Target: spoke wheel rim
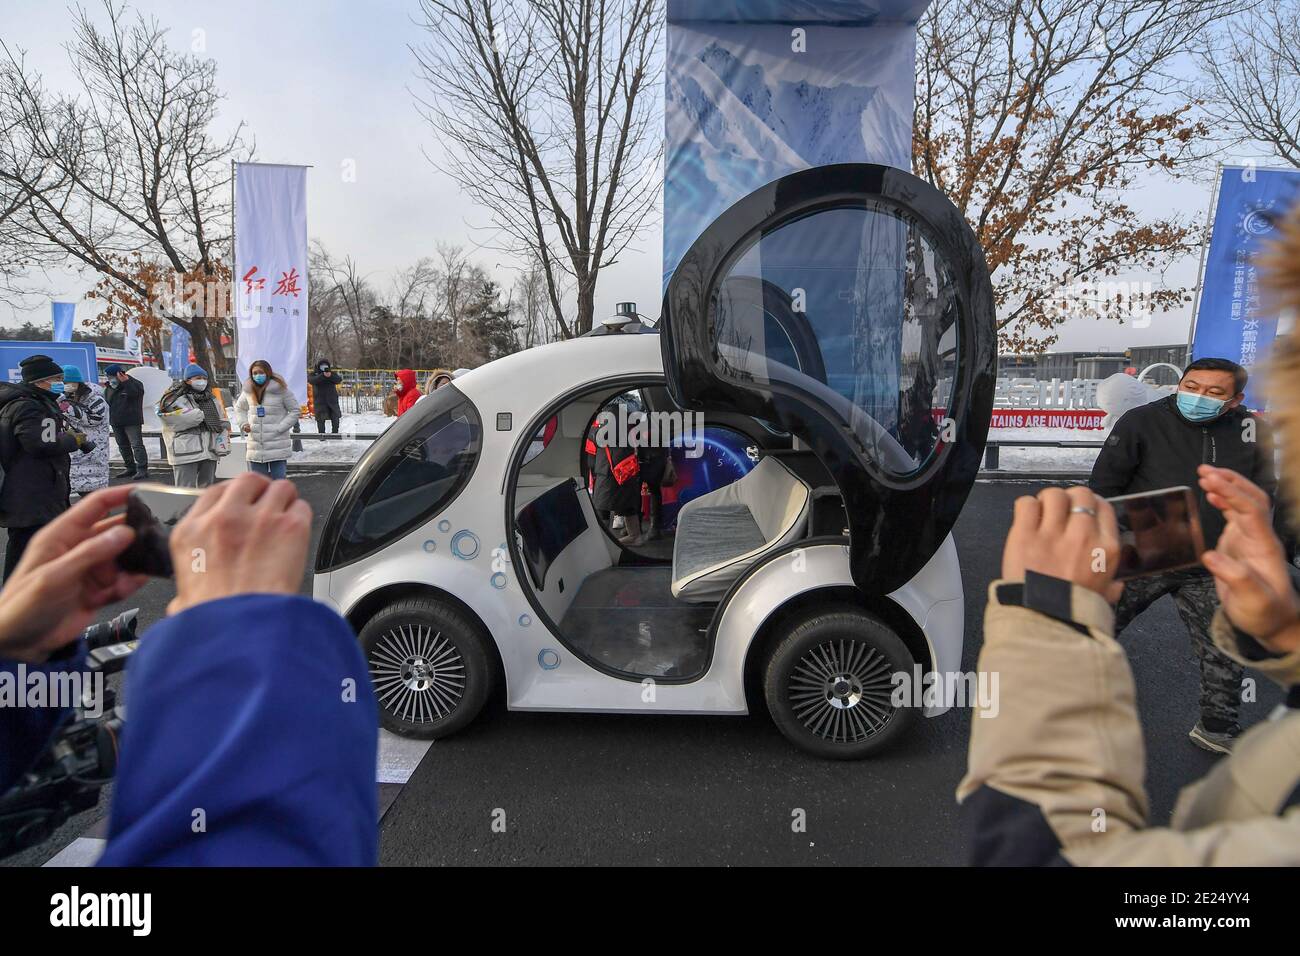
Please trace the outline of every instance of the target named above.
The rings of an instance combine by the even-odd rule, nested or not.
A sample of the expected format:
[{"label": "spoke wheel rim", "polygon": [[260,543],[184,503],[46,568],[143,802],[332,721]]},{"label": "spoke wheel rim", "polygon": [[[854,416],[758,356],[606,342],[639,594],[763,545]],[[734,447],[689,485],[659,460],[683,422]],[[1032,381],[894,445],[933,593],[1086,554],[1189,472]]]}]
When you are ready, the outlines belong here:
[{"label": "spoke wheel rim", "polygon": [[369,667],[376,696],[380,705],[400,720],[412,724],[427,724],[446,719],[456,710],[463,698],[467,679],[465,662],[457,646],[432,626],[410,624],[391,627],[376,639],[369,654]]},{"label": "spoke wheel rim", "polygon": [[792,668],[787,687],[788,702],[796,719],[807,732],[831,743],[850,744],[859,743],[879,734],[893,717],[892,690],[892,666],[884,654],[871,644],[853,640],[824,641],[806,651]]}]

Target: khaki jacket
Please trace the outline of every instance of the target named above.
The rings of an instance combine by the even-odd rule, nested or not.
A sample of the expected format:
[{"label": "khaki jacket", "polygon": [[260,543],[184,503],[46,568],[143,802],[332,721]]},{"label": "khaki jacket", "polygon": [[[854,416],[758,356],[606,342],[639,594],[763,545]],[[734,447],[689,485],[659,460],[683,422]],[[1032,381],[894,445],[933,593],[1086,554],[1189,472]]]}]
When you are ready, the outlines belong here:
[{"label": "khaki jacket", "polygon": [[1256,642],[1234,630],[1220,609],[1212,624],[1212,638],[1223,652],[1290,689],[1288,704],[1239,738],[1232,753],[1203,778],[1183,790],[1168,826],[1150,826],[1144,780],[1146,755],[1136,710],[1134,683],[1125,652],[1113,637],[1113,609],[1099,594],[1077,586],[1069,589],[1068,607],[1055,617],[998,600],[999,581],[990,587],[979,670],[999,673],[1000,695],[996,717],[974,716],[967,772],[956,791],[974,850],[974,863],[1020,865],[1300,865],[1300,652],[1270,657]]}]

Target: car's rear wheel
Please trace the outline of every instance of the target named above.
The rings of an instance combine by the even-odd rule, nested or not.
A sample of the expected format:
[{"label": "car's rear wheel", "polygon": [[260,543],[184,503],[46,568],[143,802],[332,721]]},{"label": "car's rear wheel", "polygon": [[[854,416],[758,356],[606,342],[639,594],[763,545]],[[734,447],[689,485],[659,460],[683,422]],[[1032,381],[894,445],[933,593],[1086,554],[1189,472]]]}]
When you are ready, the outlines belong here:
[{"label": "car's rear wheel", "polygon": [[901,639],[886,624],[855,607],[843,607],[811,612],[786,626],[789,632],[775,645],[764,672],[764,695],[773,720],[784,736],[801,748],[820,757],[835,759],[859,759],[882,751],[904,734],[916,717],[916,707],[893,705],[893,675],[900,671],[911,674],[914,660]]},{"label": "car's rear wheel", "polygon": [[396,734],[424,739],[442,738],[463,729],[476,717],[491,693],[495,679],[493,659],[481,630],[457,608],[427,597],[401,600],[377,613],[361,630],[360,641],[369,666],[383,726]]}]

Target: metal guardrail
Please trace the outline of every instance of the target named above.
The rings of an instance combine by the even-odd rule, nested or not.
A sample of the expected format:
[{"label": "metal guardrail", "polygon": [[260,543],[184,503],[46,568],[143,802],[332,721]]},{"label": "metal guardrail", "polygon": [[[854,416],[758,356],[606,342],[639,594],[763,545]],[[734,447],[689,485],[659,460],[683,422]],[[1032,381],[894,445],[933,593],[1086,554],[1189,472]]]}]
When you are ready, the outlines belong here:
[{"label": "metal guardrail", "polygon": [[985,446],[984,465],[985,470],[996,471],[1000,469],[999,456],[999,450],[1003,447],[1036,447],[1077,448],[1103,448],[1104,442],[1099,440],[1089,441],[1056,440],[1042,439],[993,439],[987,441]]},{"label": "metal guardrail", "polygon": [[[381,437],[381,433],[325,433],[296,432],[291,435],[295,443],[305,440],[314,441],[373,441]],[[157,439],[159,456],[165,458],[165,445],[161,431],[142,432],[142,439]],[[295,446],[294,450],[301,450]],[[231,434],[236,438],[240,436]]]},{"label": "metal guardrail", "polygon": [[[1102,448],[1105,442],[1099,440],[1087,441],[1055,440],[1045,439],[993,439],[986,441],[983,466],[986,471],[1000,471],[1000,447],[1050,447],[1067,449],[1090,448]],[[293,434],[294,443],[305,441],[373,441],[381,437],[381,433],[318,433],[302,432]],[[142,439],[154,438],[158,440],[159,456],[165,459],[165,447],[161,432],[143,432]]]}]

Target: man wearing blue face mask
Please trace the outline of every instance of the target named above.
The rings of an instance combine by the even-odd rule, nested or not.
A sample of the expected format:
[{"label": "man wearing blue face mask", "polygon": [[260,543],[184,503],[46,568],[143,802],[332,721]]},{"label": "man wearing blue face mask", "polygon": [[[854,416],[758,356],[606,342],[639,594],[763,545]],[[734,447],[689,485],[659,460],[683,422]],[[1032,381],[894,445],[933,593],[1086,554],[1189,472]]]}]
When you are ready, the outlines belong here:
[{"label": "man wearing blue face mask", "polygon": [[[1214,548],[1224,528],[1223,513],[1209,504],[1199,486],[1197,468],[1205,463],[1241,473],[1273,497],[1276,487],[1272,442],[1266,425],[1242,404],[1248,372],[1236,363],[1223,358],[1201,358],[1188,365],[1174,395],[1127,412],[1116,422],[1093,468],[1088,487],[1104,498],[1184,485],[1195,489],[1206,548]],[[1217,650],[1208,633],[1218,602],[1213,579],[1201,566],[1128,580],[1116,610],[1115,635],[1160,597],[1170,594],[1188,631],[1201,672],[1200,719],[1189,735],[1193,743],[1209,751],[1227,753],[1239,731],[1242,668]]]}]

